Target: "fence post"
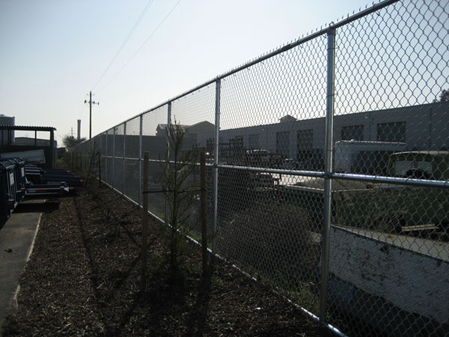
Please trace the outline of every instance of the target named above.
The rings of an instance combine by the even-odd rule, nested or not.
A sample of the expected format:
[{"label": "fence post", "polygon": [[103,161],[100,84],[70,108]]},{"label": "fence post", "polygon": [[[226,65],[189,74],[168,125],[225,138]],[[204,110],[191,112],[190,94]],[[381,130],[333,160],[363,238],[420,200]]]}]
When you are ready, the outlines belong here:
[{"label": "fence post", "polygon": [[[170,162],[170,141],[168,136],[168,132],[170,128],[171,124],[171,122],[172,102],[168,102],[167,111],[167,151],[165,155],[166,155],[169,162]],[[169,212],[167,202],[166,194],[164,194],[164,198],[165,202],[164,207],[165,205],[165,212],[164,217],[165,224],[169,224]]]},{"label": "fence post", "polygon": [[145,291],[146,287],[146,277],[147,255],[147,239],[148,231],[147,226],[148,228],[148,187],[149,165],[149,152],[145,152],[144,157],[144,172],[142,193],[143,195],[143,205],[142,210],[143,208],[142,221],[142,239],[141,262],[141,292]]},{"label": "fence post", "polygon": [[215,254],[216,250],[216,236],[218,217],[218,175],[219,153],[220,112],[221,92],[221,80],[217,79],[216,83],[215,106],[215,114],[214,151],[213,177],[213,216],[212,233],[213,237],[212,244],[212,250]]},{"label": "fence post", "polygon": [[99,180],[99,186],[101,189],[102,185],[102,181],[101,162],[102,158],[101,153],[101,149],[98,153],[98,164]]},{"label": "fence post", "polygon": [[105,172],[104,176],[106,184],[108,184],[108,147],[109,135],[109,131],[107,131],[103,134],[105,134],[104,154],[105,161],[104,168]]},{"label": "fence post", "polygon": [[203,276],[206,276],[208,271],[208,255],[207,246],[208,242],[207,237],[208,239],[207,230],[207,203],[206,180],[206,154],[202,150],[200,160],[200,177],[201,185],[200,183],[201,191],[201,211],[202,233],[202,256],[203,272]]},{"label": "fence post", "polygon": [[331,219],[332,193],[332,173],[333,169],[332,164],[333,142],[333,126],[334,100],[335,60],[335,36],[336,32],[335,28],[330,27],[327,34],[328,40],[327,63],[327,93],[326,112],[325,149],[325,169],[324,192],[324,221],[322,247],[321,270],[321,282],[320,305],[320,316],[319,318],[322,323],[326,322],[327,302],[327,296],[329,272],[330,229]]},{"label": "fence post", "polygon": [[[142,161],[143,141],[143,114],[140,115],[139,135],[139,185],[138,185],[140,189],[142,186]],[[142,205],[142,195],[140,192],[138,198],[138,204],[141,205]]]},{"label": "fence post", "polygon": [[126,188],[125,177],[126,177],[125,172],[126,164],[125,166],[126,150],[126,128],[127,124],[128,123],[124,122],[123,143],[123,153],[122,172],[121,191],[122,195],[125,195],[125,186]]},{"label": "fence post", "polygon": [[98,174],[99,182],[99,186],[100,188],[102,184],[102,180],[101,163],[102,153],[104,144],[103,143],[103,139],[102,134],[99,134],[98,137],[100,145],[99,144],[98,157]]},{"label": "fence post", "polygon": [[115,144],[116,138],[115,140],[116,131],[117,127],[114,127],[113,130],[112,149],[112,175],[111,184],[112,188],[115,188],[115,158],[116,148]]}]

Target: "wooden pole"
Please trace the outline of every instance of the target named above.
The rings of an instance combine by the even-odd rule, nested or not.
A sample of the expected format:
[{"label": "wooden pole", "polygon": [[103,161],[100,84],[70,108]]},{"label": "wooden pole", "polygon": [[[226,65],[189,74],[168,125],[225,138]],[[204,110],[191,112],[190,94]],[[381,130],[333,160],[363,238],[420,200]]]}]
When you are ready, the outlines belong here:
[{"label": "wooden pole", "polygon": [[99,151],[98,154],[98,165],[99,175],[98,173],[99,179],[99,186],[101,189],[102,185],[102,180],[101,163],[101,151]]},{"label": "wooden pole", "polygon": [[142,218],[142,239],[141,262],[141,292],[144,292],[146,289],[147,250],[148,220],[148,188],[149,166],[149,152],[144,152],[144,166],[143,189],[143,203],[142,207],[143,211]]},{"label": "wooden pole", "polygon": [[201,204],[201,210],[202,232],[202,255],[203,275],[206,276],[208,272],[208,254],[207,247],[208,243],[207,236],[208,238],[207,231],[207,202],[206,179],[206,156],[203,150],[200,157],[200,180],[201,192],[200,196]]},{"label": "wooden pole", "polygon": [[91,139],[92,131],[92,92],[90,91],[89,108],[90,113],[89,122],[89,140]]}]

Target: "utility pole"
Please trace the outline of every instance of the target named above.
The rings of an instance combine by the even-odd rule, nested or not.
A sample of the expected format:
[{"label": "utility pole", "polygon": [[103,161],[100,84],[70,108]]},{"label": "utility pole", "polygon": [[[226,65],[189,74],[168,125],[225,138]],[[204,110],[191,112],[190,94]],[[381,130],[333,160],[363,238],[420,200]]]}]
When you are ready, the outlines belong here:
[{"label": "utility pole", "polygon": [[90,91],[89,97],[89,101],[85,100],[84,103],[89,103],[90,112],[89,131],[89,139],[91,139],[92,131],[92,104],[96,104],[99,105],[99,102],[96,102],[92,101],[92,91]]},{"label": "utility pole", "polygon": [[81,137],[81,120],[78,119],[77,122],[77,140],[79,141]]}]

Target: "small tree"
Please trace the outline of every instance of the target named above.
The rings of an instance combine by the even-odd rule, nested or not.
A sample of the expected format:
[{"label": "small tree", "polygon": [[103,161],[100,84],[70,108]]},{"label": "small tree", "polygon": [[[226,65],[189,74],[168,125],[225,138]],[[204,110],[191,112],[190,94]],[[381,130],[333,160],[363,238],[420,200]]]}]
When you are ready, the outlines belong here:
[{"label": "small tree", "polygon": [[85,141],[87,139],[85,138],[81,138],[79,139],[74,137],[70,135],[67,135],[63,137],[63,143],[66,148],[70,148],[75,146]]},{"label": "small tree", "polygon": [[165,156],[165,164],[163,170],[163,188],[166,192],[166,198],[169,210],[169,221],[170,227],[168,239],[170,251],[169,252],[170,275],[174,280],[181,274],[179,269],[182,256],[183,243],[185,235],[190,231],[189,220],[191,216],[191,207],[194,202],[194,197],[198,188],[197,183],[191,179],[194,170],[198,161],[199,151],[195,146],[190,149],[183,149],[183,144],[185,132],[183,128],[176,122],[169,126],[167,130],[168,143]]},{"label": "small tree", "polygon": [[439,99],[434,99],[433,103],[444,102],[449,102],[449,89],[445,90],[442,90],[442,92],[439,97]]},{"label": "small tree", "polygon": [[222,254],[228,259],[238,261],[247,271],[274,279],[282,278],[291,285],[296,281],[305,283],[309,282],[319,259],[319,246],[313,242],[312,225],[306,212],[295,206],[272,200],[255,204],[240,212],[235,213],[232,220],[221,224],[217,242]]}]

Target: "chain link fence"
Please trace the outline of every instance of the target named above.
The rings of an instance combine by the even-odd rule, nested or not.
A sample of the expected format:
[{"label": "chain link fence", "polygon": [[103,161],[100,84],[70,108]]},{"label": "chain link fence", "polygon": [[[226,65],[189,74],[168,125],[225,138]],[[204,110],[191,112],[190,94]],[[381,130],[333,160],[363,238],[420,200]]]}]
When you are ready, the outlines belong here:
[{"label": "chain link fence", "polygon": [[[130,119],[78,146],[75,150],[87,165],[93,151],[101,151],[101,164],[98,173],[103,181],[141,206],[143,153],[150,153],[150,189],[160,189],[167,141],[166,134],[167,126],[176,122],[185,129],[184,148],[196,146],[206,151],[208,166],[208,218],[211,250],[260,280],[265,280],[312,316],[348,335],[449,336],[449,6],[447,1],[382,1],[231,71],[164,104]],[[149,211],[159,220],[166,222],[166,202],[162,194],[154,193],[149,196]],[[198,171],[192,179],[198,179]]]}]

